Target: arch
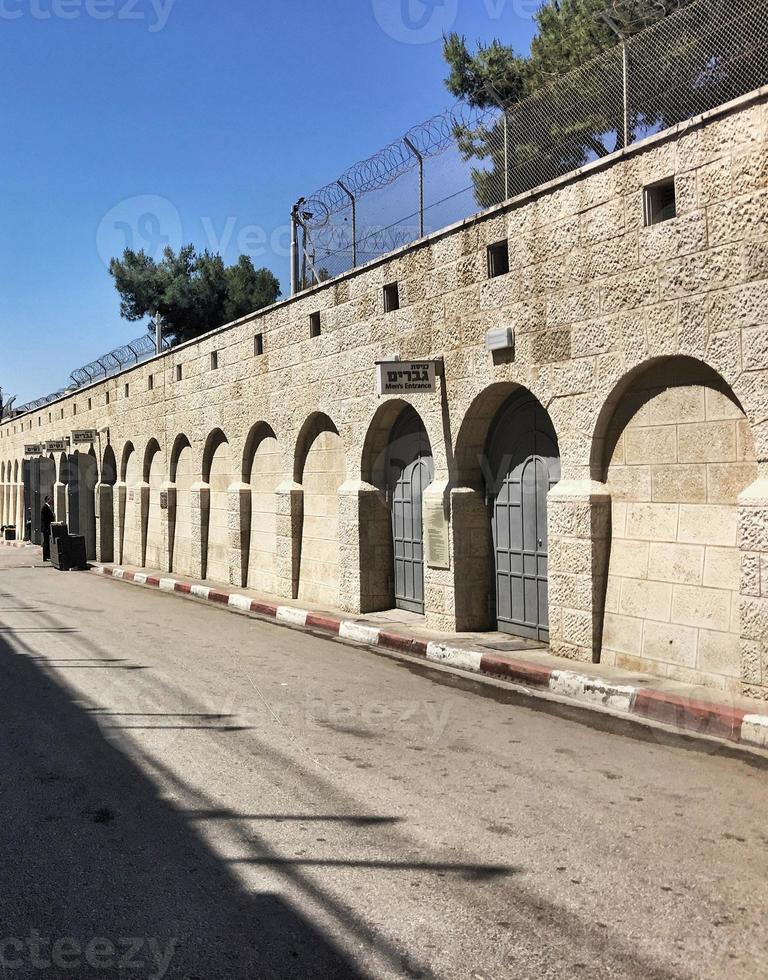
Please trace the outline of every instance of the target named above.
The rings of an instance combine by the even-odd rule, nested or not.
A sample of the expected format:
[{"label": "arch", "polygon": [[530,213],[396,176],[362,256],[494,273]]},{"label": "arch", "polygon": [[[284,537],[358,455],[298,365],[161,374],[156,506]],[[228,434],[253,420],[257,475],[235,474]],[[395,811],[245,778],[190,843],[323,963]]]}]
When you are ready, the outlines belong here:
[{"label": "arch", "polygon": [[186,450],[191,450],[191,443],[185,434],[180,434],[176,436],[173,444],[171,453],[169,475],[170,482],[175,483],[177,479],[177,471],[181,454]]},{"label": "arch", "polygon": [[243,483],[248,483],[250,478],[254,457],[259,448],[260,444],[266,439],[277,440],[274,430],[268,423],[261,421],[253,425],[249,431],[245,444],[243,452],[241,470],[241,479]]},{"label": "arch", "polygon": [[103,454],[101,469],[101,478],[100,482],[104,484],[113,485],[117,482],[117,465],[114,450],[111,444],[107,444]]},{"label": "arch", "polygon": [[114,560],[115,533],[114,516],[114,486],[117,481],[117,465],[113,446],[108,442],[103,453],[100,470],[99,505],[99,513],[97,521],[97,538],[99,545],[97,557],[100,561],[109,562]]},{"label": "arch", "polygon": [[132,456],[135,452],[133,442],[129,441],[125,443],[121,456],[120,475],[120,481],[125,483],[127,480],[128,467]]},{"label": "arch", "polygon": [[388,452],[392,430],[401,415],[412,407],[406,400],[394,398],[384,402],[377,408],[366,432],[361,458],[361,477],[363,481],[372,485],[385,492],[387,487]]},{"label": "arch", "polygon": [[697,378],[700,383],[715,390],[719,390],[745,415],[743,407],[725,378],[713,367],[700,359],[681,355],[674,355],[648,359],[627,372],[614,387],[599,412],[593,434],[590,458],[591,478],[604,483],[607,462],[614,446],[610,445],[611,430],[628,422],[634,414],[641,412],[645,404],[653,397],[652,388],[644,384],[643,379],[652,379],[656,389],[682,386],[679,381],[686,378]]},{"label": "arch", "polygon": [[220,428],[215,428],[207,437],[203,453],[202,468],[202,479],[204,483],[210,483],[211,469],[214,457],[220,447],[224,444],[228,444],[228,440],[224,433]]},{"label": "arch", "polygon": [[121,479],[126,484],[125,497],[125,506],[123,528],[122,559],[123,563],[139,566],[143,564],[143,551],[142,540],[143,536],[141,490],[137,487],[142,481],[143,461],[135,450],[132,442],[128,442],[123,450],[121,466]]},{"label": "arch", "polygon": [[276,592],[277,518],[277,489],[283,478],[282,460],[279,443],[272,427],[263,421],[252,426],[246,441],[242,463],[242,482],[250,486],[250,509],[247,548],[248,562],[246,584],[251,588],[271,593]]},{"label": "arch", "polygon": [[146,524],[144,535],[144,564],[149,567],[163,569],[165,565],[165,529],[162,518],[161,501],[161,492],[165,479],[165,465],[162,451],[157,439],[151,439],[145,449],[143,482],[149,485],[149,496],[145,520]]},{"label": "arch", "polygon": [[605,482],[611,497],[611,532],[601,661],[687,681],[738,690],[740,675],[739,623],[740,557],[737,538],[738,494],[756,479],[757,467],[751,429],[741,404],[724,378],[707,363],[690,357],[670,357],[650,360],[627,374],[614,389],[598,419],[591,458],[592,475]]},{"label": "arch", "polygon": [[331,419],[322,413],[315,413],[303,424],[297,443],[294,461],[294,479],[303,485],[303,503],[298,598],[323,605],[336,606],[339,601],[340,569],[339,525],[338,509],[340,487],[346,477],[346,465],[342,441],[337,429]]},{"label": "arch", "polygon": [[422,494],[435,477],[431,445],[423,419],[410,403],[401,399],[391,399],[379,406],[366,432],[361,461],[362,480],[380,490],[377,500],[367,500],[364,520],[369,546],[376,559],[366,570],[367,586],[377,608],[386,609],[396,607],[419,613],[424,612],[424,569],[422,511]]},{"label": "arch", "polygon": [[142,469],[142,481],[148,484],[150,471],[155,457],[161,450],[158,440],[152,437],[147,444],[144,455]]},{"label": "arch", "polygon": [[308,452],[319,436],[324,433],[330,433],[339,436],[338,429],[327,414],[320,412],[316,412],[309,416],[301,428],[296,444],[294,455],[294,470],[293,474],[294,482],[299,483],[303,482],[304,469]]},{"label": "arch", "polygon": [[497,382],[487,387],[476,396],[465,414],[457,435],[454,456],[455,476],[457,485],[483,491],[486,485],[485,454],[490,432],[501,408],[516,392],[528,392],[524,387],[511,382]]},{"label": "arch", "polygon": [[209,499],[205,557],[203,577],[226,583],[230,582],[231,550],[231,538],[229,524],[229,488],[234,481],[235,476],[230,444],[221,430],[216,430],[208,438],[203,460],[203,471],[204,481],[209,485]]},{"label": "arch", "polygon": [[175,506],[172,517],[172,534],[169,526],[170,570],[183,575],[199,575],[201,570],[195,568],[193,563],[192,488],[197,479],[193,450],[190,441],[185,435],[181,434],[175,439],[171,455],[170,476],[175,488]]}]

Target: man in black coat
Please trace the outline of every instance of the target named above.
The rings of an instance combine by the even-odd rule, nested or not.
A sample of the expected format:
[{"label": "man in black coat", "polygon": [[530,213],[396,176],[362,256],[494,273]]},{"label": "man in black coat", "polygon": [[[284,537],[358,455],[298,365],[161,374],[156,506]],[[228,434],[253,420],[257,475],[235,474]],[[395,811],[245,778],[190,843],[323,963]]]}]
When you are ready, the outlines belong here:
[{"label": "man in black coat", "polygon": [[55,516],[50,497],[46,496],[41,509],[41,528],[43,539],[43,561],[50,561],[50,546],[51,524],[55,520]]}]

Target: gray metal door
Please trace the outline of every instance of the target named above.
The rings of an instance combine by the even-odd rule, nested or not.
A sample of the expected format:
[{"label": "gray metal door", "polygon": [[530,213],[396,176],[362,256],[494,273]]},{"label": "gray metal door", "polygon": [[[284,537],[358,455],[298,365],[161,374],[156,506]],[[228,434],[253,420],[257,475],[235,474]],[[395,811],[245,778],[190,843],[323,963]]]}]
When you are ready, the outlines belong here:
[{"label": "gray metal door", "polygon": [[393,428],[388,453],[388,493],[392,514],[394,566],[394,595],[396,607],[420,613],[424,613],[424,593],[422,503],[423,492],[434,478],[434,467],[430,445],[424,426],[415,411],[405,410]]},{"label": "gray metal door", "polygon": [[545,641],[549,638],[548,601],[548,577],[547,492],[560,480],[560,461],[555,432],[548,415],[541,405],[526,392],[513,398],[502,410],[492,432],[488,456],[492,474],[489,489],[492,508],[492,526],[495,556],[496,612],[499,629],[520,636]]}]

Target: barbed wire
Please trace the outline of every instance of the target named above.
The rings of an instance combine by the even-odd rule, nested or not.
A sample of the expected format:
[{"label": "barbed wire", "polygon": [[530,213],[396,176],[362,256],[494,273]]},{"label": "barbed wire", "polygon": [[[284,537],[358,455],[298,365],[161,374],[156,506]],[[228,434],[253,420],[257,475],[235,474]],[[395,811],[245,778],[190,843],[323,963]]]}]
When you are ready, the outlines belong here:
[{"label": "barbed wire", "polygon": [[[422,225],[426,234],[564,175],[596,159],[768,83],[768,0],[701,0],[682,6],[678,0],[658,0],[657,6],[666,16],[649,26],[649,16],[633,16],[634,0],[606,0],[606,9],[631,36],[608,47],[601,55],[558,77],[546,81],[534,95],[480,109],[462,102],[414,127],[380,151],[348,168],[338,180],[307,196],[304,204],[305,250],[313,267],[322,265],[324,277],[336,275],[419,238]],[[421,167],[425,182],[420,192],[410,177]],[[420,211],[417,197],[429,198]],[[429,180],[436,166],[439,179]],[[356,225],[356,238],[351,237],[350,226]],[[424,215],[433,219],[427,229]],[[300,285],[314,285],[314,278]],[[487,105],[487,98],[474,101]]]}]

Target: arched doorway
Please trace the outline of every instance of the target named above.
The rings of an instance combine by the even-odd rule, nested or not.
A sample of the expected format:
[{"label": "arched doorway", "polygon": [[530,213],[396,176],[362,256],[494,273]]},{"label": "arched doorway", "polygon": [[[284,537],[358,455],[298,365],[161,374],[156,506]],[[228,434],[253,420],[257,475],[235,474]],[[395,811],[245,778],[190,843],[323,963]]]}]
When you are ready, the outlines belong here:
[{"label": "arched doorway", "polygon": [[431,448],[425,427],[416,411],[409,407],[403,410],[392,428],[387,453],[387,500],[390,506],[393,548],[393,582],[395,607],[424,614],[424,558],[422,512],[422,497],[424,491],[434,478],[434,465]]},{"label": "arched doorway", "polygon": [[491,429],[487,446],[485,471],[486,491],[491,512],[495,581],[496,618],[499,630],[539,641],[549,639],[547,493],[560,479],[560,459],[556,433],[546,410],[528,391],[521,389],[512,395],[499,411]]}]

